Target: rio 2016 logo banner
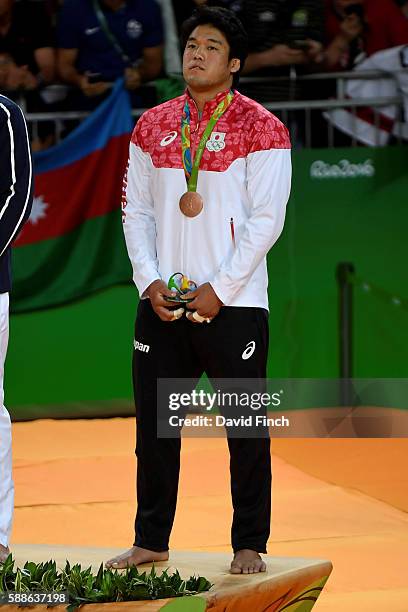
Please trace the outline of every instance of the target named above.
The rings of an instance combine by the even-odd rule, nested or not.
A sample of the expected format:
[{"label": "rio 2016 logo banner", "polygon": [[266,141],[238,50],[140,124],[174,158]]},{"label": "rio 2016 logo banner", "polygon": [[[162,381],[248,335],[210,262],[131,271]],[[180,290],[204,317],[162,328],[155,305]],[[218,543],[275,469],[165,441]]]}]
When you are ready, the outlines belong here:
[{"label": "rio 2016 logo banner", "polygon": [[355,178],[372,178],[375,174],[375,168],[372,160],[368,159],[360,163],[353,163],[346,159],[342,159],[338,163],[334,164],[327,163],[322,160],[317,160],[311,164],[310,171],[310,177],[316,179],[332,179]]}]

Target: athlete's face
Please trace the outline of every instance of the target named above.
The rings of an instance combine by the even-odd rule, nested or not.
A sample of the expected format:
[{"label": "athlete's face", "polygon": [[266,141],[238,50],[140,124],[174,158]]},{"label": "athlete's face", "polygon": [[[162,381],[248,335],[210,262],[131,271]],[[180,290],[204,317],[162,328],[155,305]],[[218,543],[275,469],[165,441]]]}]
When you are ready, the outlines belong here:
[{"label": "athlete's face", "polygon": [[232,74],[240,69],[240,60],[236,58],[229,59],[230,47],[224,35],[216,28],[210,25],[200,25],[193,30],[187,42],[183,57],[183,76],[188,86],[193,90],[200,91],[212,90],[216,88],[222,90],[228,88],[232,83]]}]

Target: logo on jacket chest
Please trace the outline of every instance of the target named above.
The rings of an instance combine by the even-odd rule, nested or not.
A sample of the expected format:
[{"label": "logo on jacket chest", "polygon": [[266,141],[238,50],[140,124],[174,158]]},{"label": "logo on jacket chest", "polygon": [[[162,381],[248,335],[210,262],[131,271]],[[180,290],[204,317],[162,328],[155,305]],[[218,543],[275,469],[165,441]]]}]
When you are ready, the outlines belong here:
[{"label": "logo on jacket chest", "polygon": [[[226,133],[218,132],[213,132],[210,136],[206,144],[207,150],[211,152],[218,152],[224,149],[226,145],[225,141]],[[174,142],[177,137],[177,131],[172,131],[162,138],[160,142],[160,147],[166,147]]]},{"label": "logo on jacket chest", "polygon": [[207,150],[211,152],[219,152],[225,148],[225,138],[226,134],[221,132],[212,132],[210,137],[206,144]]},{"label": "logo on jacket chest", "polygon": [[168,134],[160,141],[160,145],[161,147],[165,147],[171,144],[177,137],[177,131],[173,131]]}]

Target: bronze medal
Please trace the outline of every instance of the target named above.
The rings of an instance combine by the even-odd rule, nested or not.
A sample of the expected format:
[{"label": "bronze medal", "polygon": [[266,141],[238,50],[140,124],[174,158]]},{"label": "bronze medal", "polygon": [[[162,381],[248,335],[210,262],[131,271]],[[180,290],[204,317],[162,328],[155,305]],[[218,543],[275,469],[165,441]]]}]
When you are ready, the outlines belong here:
[{"label": "bronze medal", "polygon": [[194,192],[187,192],[183,194],[180,200],[179,205],[181,212],[186,216],[191,218],[195,217],[200,214],[203,208],[203,199],[198,193]]}]

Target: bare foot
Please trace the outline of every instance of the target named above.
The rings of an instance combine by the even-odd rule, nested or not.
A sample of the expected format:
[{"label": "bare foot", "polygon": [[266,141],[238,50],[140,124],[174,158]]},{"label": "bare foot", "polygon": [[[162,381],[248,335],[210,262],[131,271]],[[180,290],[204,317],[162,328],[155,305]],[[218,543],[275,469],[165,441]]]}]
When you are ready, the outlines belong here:
[{"label": "bare foot", "polygon": [[156,561],[166,561],[169,557],[168,551],[160,552],[153,551],[136,546],[134,546],[124,553],[107,561],[105,564],[105,568],[122,569],[131,566],[136,566],[140,564]]},{"label": "bare foot", "polygon": [[9,548],[0,544],[0,563],[4,563],[10,553],[10,552]]},{"label": "bare foot", "polygon": [[243,549],[238,551],[234,554],[234,558],[231,564],[230,572],[233,574],[250,574],[262,572],[266,572],[266,565],[260,556],[257,552],[249,549]]}]

